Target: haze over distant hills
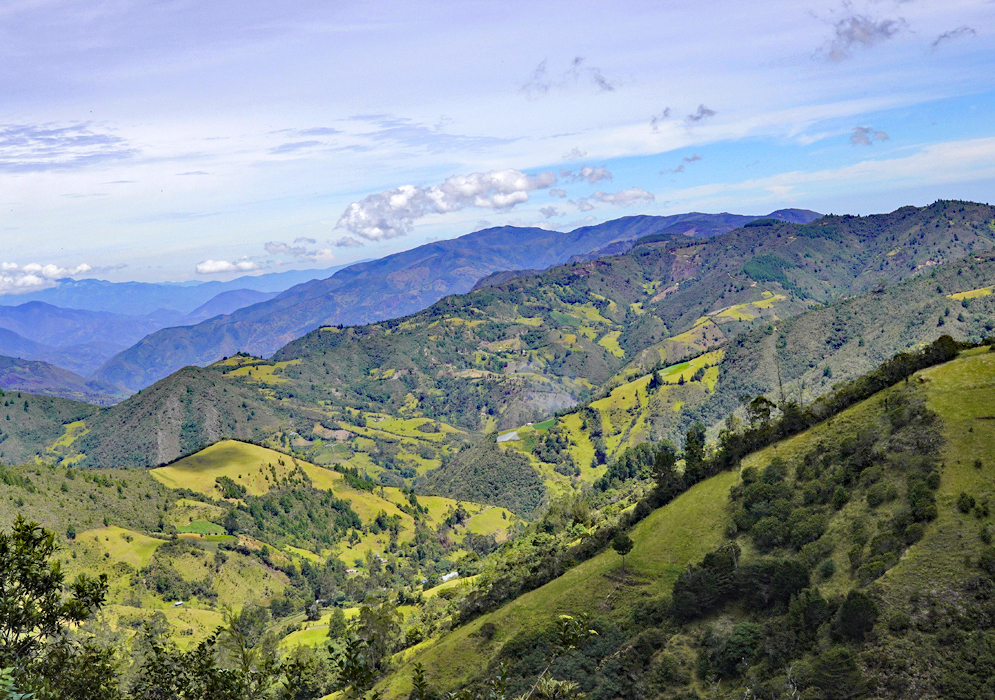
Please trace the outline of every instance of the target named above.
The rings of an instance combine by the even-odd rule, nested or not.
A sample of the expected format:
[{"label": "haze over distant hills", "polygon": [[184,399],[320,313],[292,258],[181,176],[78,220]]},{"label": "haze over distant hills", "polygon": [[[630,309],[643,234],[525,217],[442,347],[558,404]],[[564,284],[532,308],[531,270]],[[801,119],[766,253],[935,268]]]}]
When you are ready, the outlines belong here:
[{"label": "haze over distant hills", "polygon": [[291,270],[252,276],[247,275],[225,282],[218,281],[173,283],[116,282],[94,279],[75,280],[70,278],[59,280],[58,286],[30,293],[0,296],[0,306],[17,306],[32,301],[41,301],[57,307],[140,316],[171,310],[176,314],[171,321],[177,321],[222,293],[240,290],[275,293],[310,280],[326,278],[347,265],[340,265],[318,270]]},{"label": "haze over distant hills", "polygon": [[[615,243],[630,243],[640,237],[665,231],[703,236],[726,232],[761,217],[724,214],[691,213],[664,217],[642,216],[627,217],[564,233],[537,228],[502,227],[482,230],[454,239],[434,242],[374,261],[354,264],[323,280],[297,285],[272,299],[190,327],[169,328],[154,333],[108,361],[93,377],[135,391],[186,365],[204,365],[241,350],[266,357],[286,343],[323,324],[359,324],[405,315],[426,307],[446,295],[467,292],[482,278],[495,272],[531,268],[546,268]],[[801,210],[783,210],[764,216],[802,224],[819,217],[818,213]]]}]

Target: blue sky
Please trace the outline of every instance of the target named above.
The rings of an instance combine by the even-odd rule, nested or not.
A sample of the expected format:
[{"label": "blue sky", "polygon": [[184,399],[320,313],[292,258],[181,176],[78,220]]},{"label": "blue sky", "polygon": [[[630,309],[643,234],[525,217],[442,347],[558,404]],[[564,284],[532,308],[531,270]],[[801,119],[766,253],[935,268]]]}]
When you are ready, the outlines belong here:
[{"label": "blue sky", "polygon": [[0,293],[29,291],[66,275],[150,281],[225,279],[248,272],[330,266],[382,255],[492,225],[537,225],[565,229],[628,215],[700,211],[762,214],[786,206],[827,212],[873,213],[947,197],[995,202],[995,3],[985,0],[686,2],[342,2],[7,0],[0,11]]}]

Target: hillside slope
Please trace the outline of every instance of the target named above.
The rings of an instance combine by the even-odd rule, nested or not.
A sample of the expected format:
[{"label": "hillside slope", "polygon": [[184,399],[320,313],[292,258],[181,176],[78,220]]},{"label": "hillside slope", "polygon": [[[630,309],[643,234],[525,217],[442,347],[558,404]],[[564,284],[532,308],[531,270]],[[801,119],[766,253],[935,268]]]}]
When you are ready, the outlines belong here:
[{"label": "hillside slope", "polygon": [[[511,693],[523,692],[540,676],[559,615],[587,613],[598,636],[548,669],[552,677],[575,681],[592,700],[637,697],[741,697],[876,698],[974,698],[986,696],[990,669],[977,655],[993,641],[991,592],[995,574],[989,505],[995,493],[995,434],[985,424],[995,411],[995,354],[983,346],[945,364],[926,369],[805,432],[745,457],[737,471],[722,473],[699,484],[641,521],[629,533],[635,543],[622,576],[617,555],[609,550],[577,566],[542,587],[398,655],[396,671],[380,685],[388,698],[406,698],[414,665],[423,663],[433,689],[481,688],[481,678],[497,674],[500,661]],[[482,576],[475,583],[483,589],[499,580]]]},{"label": "hillside slope", "polygon": [[[400,316],[421,310],[444,296],[468,292],[479,279],[497,271],[552,266],[615,241],[634,240],[690,217],[700,222],[732,216],[695,214],[664,217],[634,216],[562,233],[536,228],[503,227],[481,230],[452,240],[438,241],[370,262],[353,265],[326,279],[290,289],[271,300],[195,326],[159,331],[108,361],[94,376],[136,391],[185,365],[205,365],[241,350],[266,357],[282,346],[321,325],[362,324]],[[716,225],[727,231],[740,223],[739,219]]]}]

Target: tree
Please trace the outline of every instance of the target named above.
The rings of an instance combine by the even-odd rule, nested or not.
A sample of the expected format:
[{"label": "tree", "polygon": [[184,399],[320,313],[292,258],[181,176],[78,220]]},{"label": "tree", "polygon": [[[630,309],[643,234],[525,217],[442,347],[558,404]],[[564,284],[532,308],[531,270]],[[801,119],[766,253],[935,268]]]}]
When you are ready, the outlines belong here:
[{"label": "tree", "polygon": [[53,669],[47,657],[67,653],[71,647],[83,647],[65,638],[66,628],[85,622],[103,604],[108,588],[106,574],[96,579],[81,574],[71,585],[66,586],[59,562],[50,560],[56,549],[54,534],[46,531],[39,525],[18,515],[10,533],[0,532],[0,615],[0,669],[10,669],[9,675],[21,690],[42,688],[49,682],[48,673],[64,674],[66,669]]},{"label": "tree", "polygon": [[624,558],[632,549],[634,544],[631,538],[624,532],[619,532],[614,538],[611,543],[612,548],[622,557],[622,570],[623,576],[625,571],[624,562]]},{"label": "tree", "polygon": [[690,484],[696,483],[704,478],[705,458],[705,427],[701,422],[697,422],[687,431],[684,452],[685,468],[684,473],[686,482]]},{"label": "tree", "polygon": [[656,483],[660,501],[664,503],[668,502],[683,490],[682,478],[675,472],[676,458],[676,449],[668,442],[662,442],[657,449],[653,465],[653,473]]},{"label": "tree", "polygon": [[337,607],[333,609],[329,622],[328,638],[333,639],[338,639],[344,637],[347,631],[347,626],[343,610]]}]

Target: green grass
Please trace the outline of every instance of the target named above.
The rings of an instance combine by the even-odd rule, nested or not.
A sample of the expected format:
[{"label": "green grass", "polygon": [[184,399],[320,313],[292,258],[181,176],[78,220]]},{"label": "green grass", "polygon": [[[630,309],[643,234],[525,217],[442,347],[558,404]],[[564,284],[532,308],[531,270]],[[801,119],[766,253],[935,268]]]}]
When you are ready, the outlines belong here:
[{"label": "green grass", "polygon": [[[897,597],[908,595],[920,589],[927,580],[932,587],[949,585],[973,572],[973,567],[965,568],[965,557],[976,558],[983,545],[979,537],[981,526],[990,523],[990,519],[978,520],[973,515],[960,513],[955,504],[959,493],[965,492],[981,501],[995,498],[995,420],[988,418],[995,415],[995,354],[972,352],[954,361],[919,373],[929,406],[941,416],[946,444],[944,450],[945,465],[937,496],[938,518],[927,530],[925,536],[882,581]],[[975,460],[981,460],[981,469],[975,468]]]},{"label": "green grass", "polygon": [[[627,572],[636,583],[619,587],[620,557],[609,550],[567,571],[564,575],[439,639],[422,645],[417,652],[407,656],[403,665],[382,684],[391,697],[405,697],[410,689],[412,663],[423,662],[433,683],[442,688],[454,688],[487,665],[500,649],[501,644],[523,630],[553,621],[561,614],[576,614],[601,609],[608,598],[620,609],[640,597],[669,591],[677,575],[690,562],[698,560],[722,541],[728,518],[725,507],[728,491],[738,478],[735,473],[724,473],[696,486],[638,524],[630,533],[636,545],[626,560]],[[487,622],[495,624],[498,631],[492,643],[485,643],[473,635]]]},{"label": "green grass", "polygon": [[224,440],[169,465],[151,470],[151,474],[164,485],[170,488],[184,488],[216,498],[220,495],[214,480],[222,475],[245,487],[249,495],[264,495],[274,485],[271,467],[275,469],[278,480],[288,476],[296,469],[290,457],[264,447],[232,440]]},{"label": "green grass", "polygon": [[181,533],[191,533],[203,535],[221,535],[225,534],[225,530],[220,526],[215,523],[203,520],[198,520],[190,523],[188,525],[177,527],[177,531]]}]

